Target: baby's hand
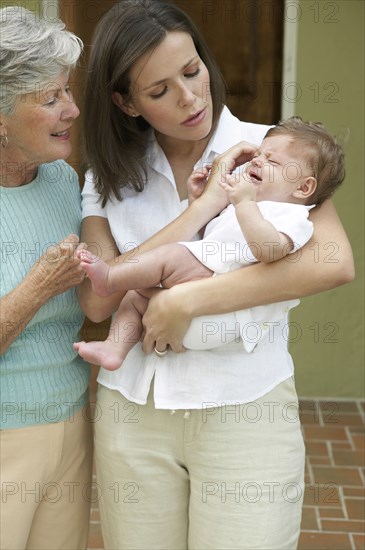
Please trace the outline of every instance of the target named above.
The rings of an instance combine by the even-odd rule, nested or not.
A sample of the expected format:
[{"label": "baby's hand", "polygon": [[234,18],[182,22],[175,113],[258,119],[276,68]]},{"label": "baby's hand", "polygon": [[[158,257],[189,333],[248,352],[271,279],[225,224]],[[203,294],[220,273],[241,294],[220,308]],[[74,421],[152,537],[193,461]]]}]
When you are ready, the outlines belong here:
[{"label": "baby's hand", "polygon": [[200,168],[193,171],[187,181],[188,199],[190,205],[194,200],[195,200],[201,196],[206,186],[211,167],[211,165],[205,165]]},{"label": "baby's hand", "polygon": [[225,181],[220,181],[219,183],[223,189],[227,192],[230,201],[235,207],[242,201],[256,201],[256,189],[249,176],[245,170],[240,170],[235,173],[230,175],[226,175]]}]

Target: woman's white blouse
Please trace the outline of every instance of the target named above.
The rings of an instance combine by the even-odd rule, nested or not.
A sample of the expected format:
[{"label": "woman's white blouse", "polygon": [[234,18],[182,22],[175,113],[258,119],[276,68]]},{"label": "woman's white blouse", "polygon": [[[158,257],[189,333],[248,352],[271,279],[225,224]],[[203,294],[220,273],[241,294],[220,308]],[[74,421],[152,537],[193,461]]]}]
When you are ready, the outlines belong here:
[{"label": "woman's white blouse", "polygon": [[[258,334],[258,343],[252,353],[247,353],[239,340],[208,351],[198,351],[188,350],[180,355],[169,351],[163,359],[153,354],[143,354],[140,342],[130,351],[122,366],[117,371],[107,371],[101,367],[97,382],[107,387],[121,392],[126,398],[139,404],[145,404],[151,383],[154,376],[154,399],[156,408],[169,409],[183,409],[215,407],[249,402],[264,395],[285,379],[293,375],[293,362],[287,348],[289,337],[288,322],[286,318],[270,323],[265,327],[266,335]],[[137,246],[179,215],[186,206],[179,198],[170,165],[156,140],[152,140],[147,154],[148,172],[148,182],[142,194],[129,190],[123,191],[123,201],[111,200],[102,208],[98,193],[95,189],[91,172],[87,173],[83,193],[83,217],[98,216],[108,219],[112,234],[121,253]],[[216,130],[197,166],[212,161],[215,156],[242,140],[260,145],[268,126],[240,122],[225,106]],[[121,338],[128,337],[128,327],[124,333]],[[97,243],[92,251],[97,253]]]}]

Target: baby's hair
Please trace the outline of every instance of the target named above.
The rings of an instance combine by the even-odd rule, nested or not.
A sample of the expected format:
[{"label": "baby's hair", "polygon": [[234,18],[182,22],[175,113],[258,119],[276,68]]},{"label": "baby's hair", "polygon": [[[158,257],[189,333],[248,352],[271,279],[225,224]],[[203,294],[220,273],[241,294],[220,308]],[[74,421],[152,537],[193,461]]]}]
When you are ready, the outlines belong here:
[{"label": "baby's hair", "polygon": [[307,163],[317,181],[317,187],[310,199],[311,203],[319,205],[332,196],[336,190],[343,181],[345,176],[344,155],[342,148],[337,142],[335,137],[320,122],[304,122],[301,117],[294,116],[269,129],[265,137],[270,137],[278,135],[287,135],[292,137],[294,143],[298,143],[304,145],[308,151],[307,159]]}]

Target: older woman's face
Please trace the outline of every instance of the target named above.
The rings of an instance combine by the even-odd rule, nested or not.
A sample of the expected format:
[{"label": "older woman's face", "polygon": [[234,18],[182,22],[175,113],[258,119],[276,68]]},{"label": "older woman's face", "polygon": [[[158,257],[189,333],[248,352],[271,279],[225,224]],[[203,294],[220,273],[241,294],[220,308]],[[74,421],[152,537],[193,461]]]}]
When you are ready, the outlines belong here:
[{"label": "older woman's face", "polygon": [[68,83],[69,76],[67,72],[62,74],[40,90],[34,93],[25,94],[20,97],[15,111],[12,115],[5,117],[5,121],[9,143],[5,150],[7,157],[9,161],[32,166],[67,158],[71,154],[70,131],[74,120],[79,114],[79,110],[74,102]]}]

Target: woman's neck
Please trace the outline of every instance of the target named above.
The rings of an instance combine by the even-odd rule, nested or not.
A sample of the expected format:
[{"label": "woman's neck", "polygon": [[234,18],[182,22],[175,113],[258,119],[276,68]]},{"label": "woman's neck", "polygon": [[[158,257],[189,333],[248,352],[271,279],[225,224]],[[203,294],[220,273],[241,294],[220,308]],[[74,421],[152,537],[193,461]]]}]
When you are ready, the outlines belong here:
[{"label": "woman's neck", "polygon": [[178,140],[167,139],[163,136],[156,135],[157,140],[164,152],[173,172],[176,188],[181,201],[188,197],[187,186],[187,181],[196,163],[201,157],[207,145],[209,138],[199,141],[190,142]]},{"label": "woman's neck", "polygon": [[32,164],[14,162],[8,159],[1,158],[0,169],[0,186],[5,187],[19,187],[27,184],[34,180],[37,174],[38,167],[36,165]]},{"label": "woman's neck", "polygon": [[156,133],[156,139],[163,150],[167,158],[170,163],[174,161],[174,159],[178,158],[185,161],[192,168],[196,162],[200,159],[209,141],[210,136],[202,140],[196,141],[186,141],[169,138],[161,134]]}]

